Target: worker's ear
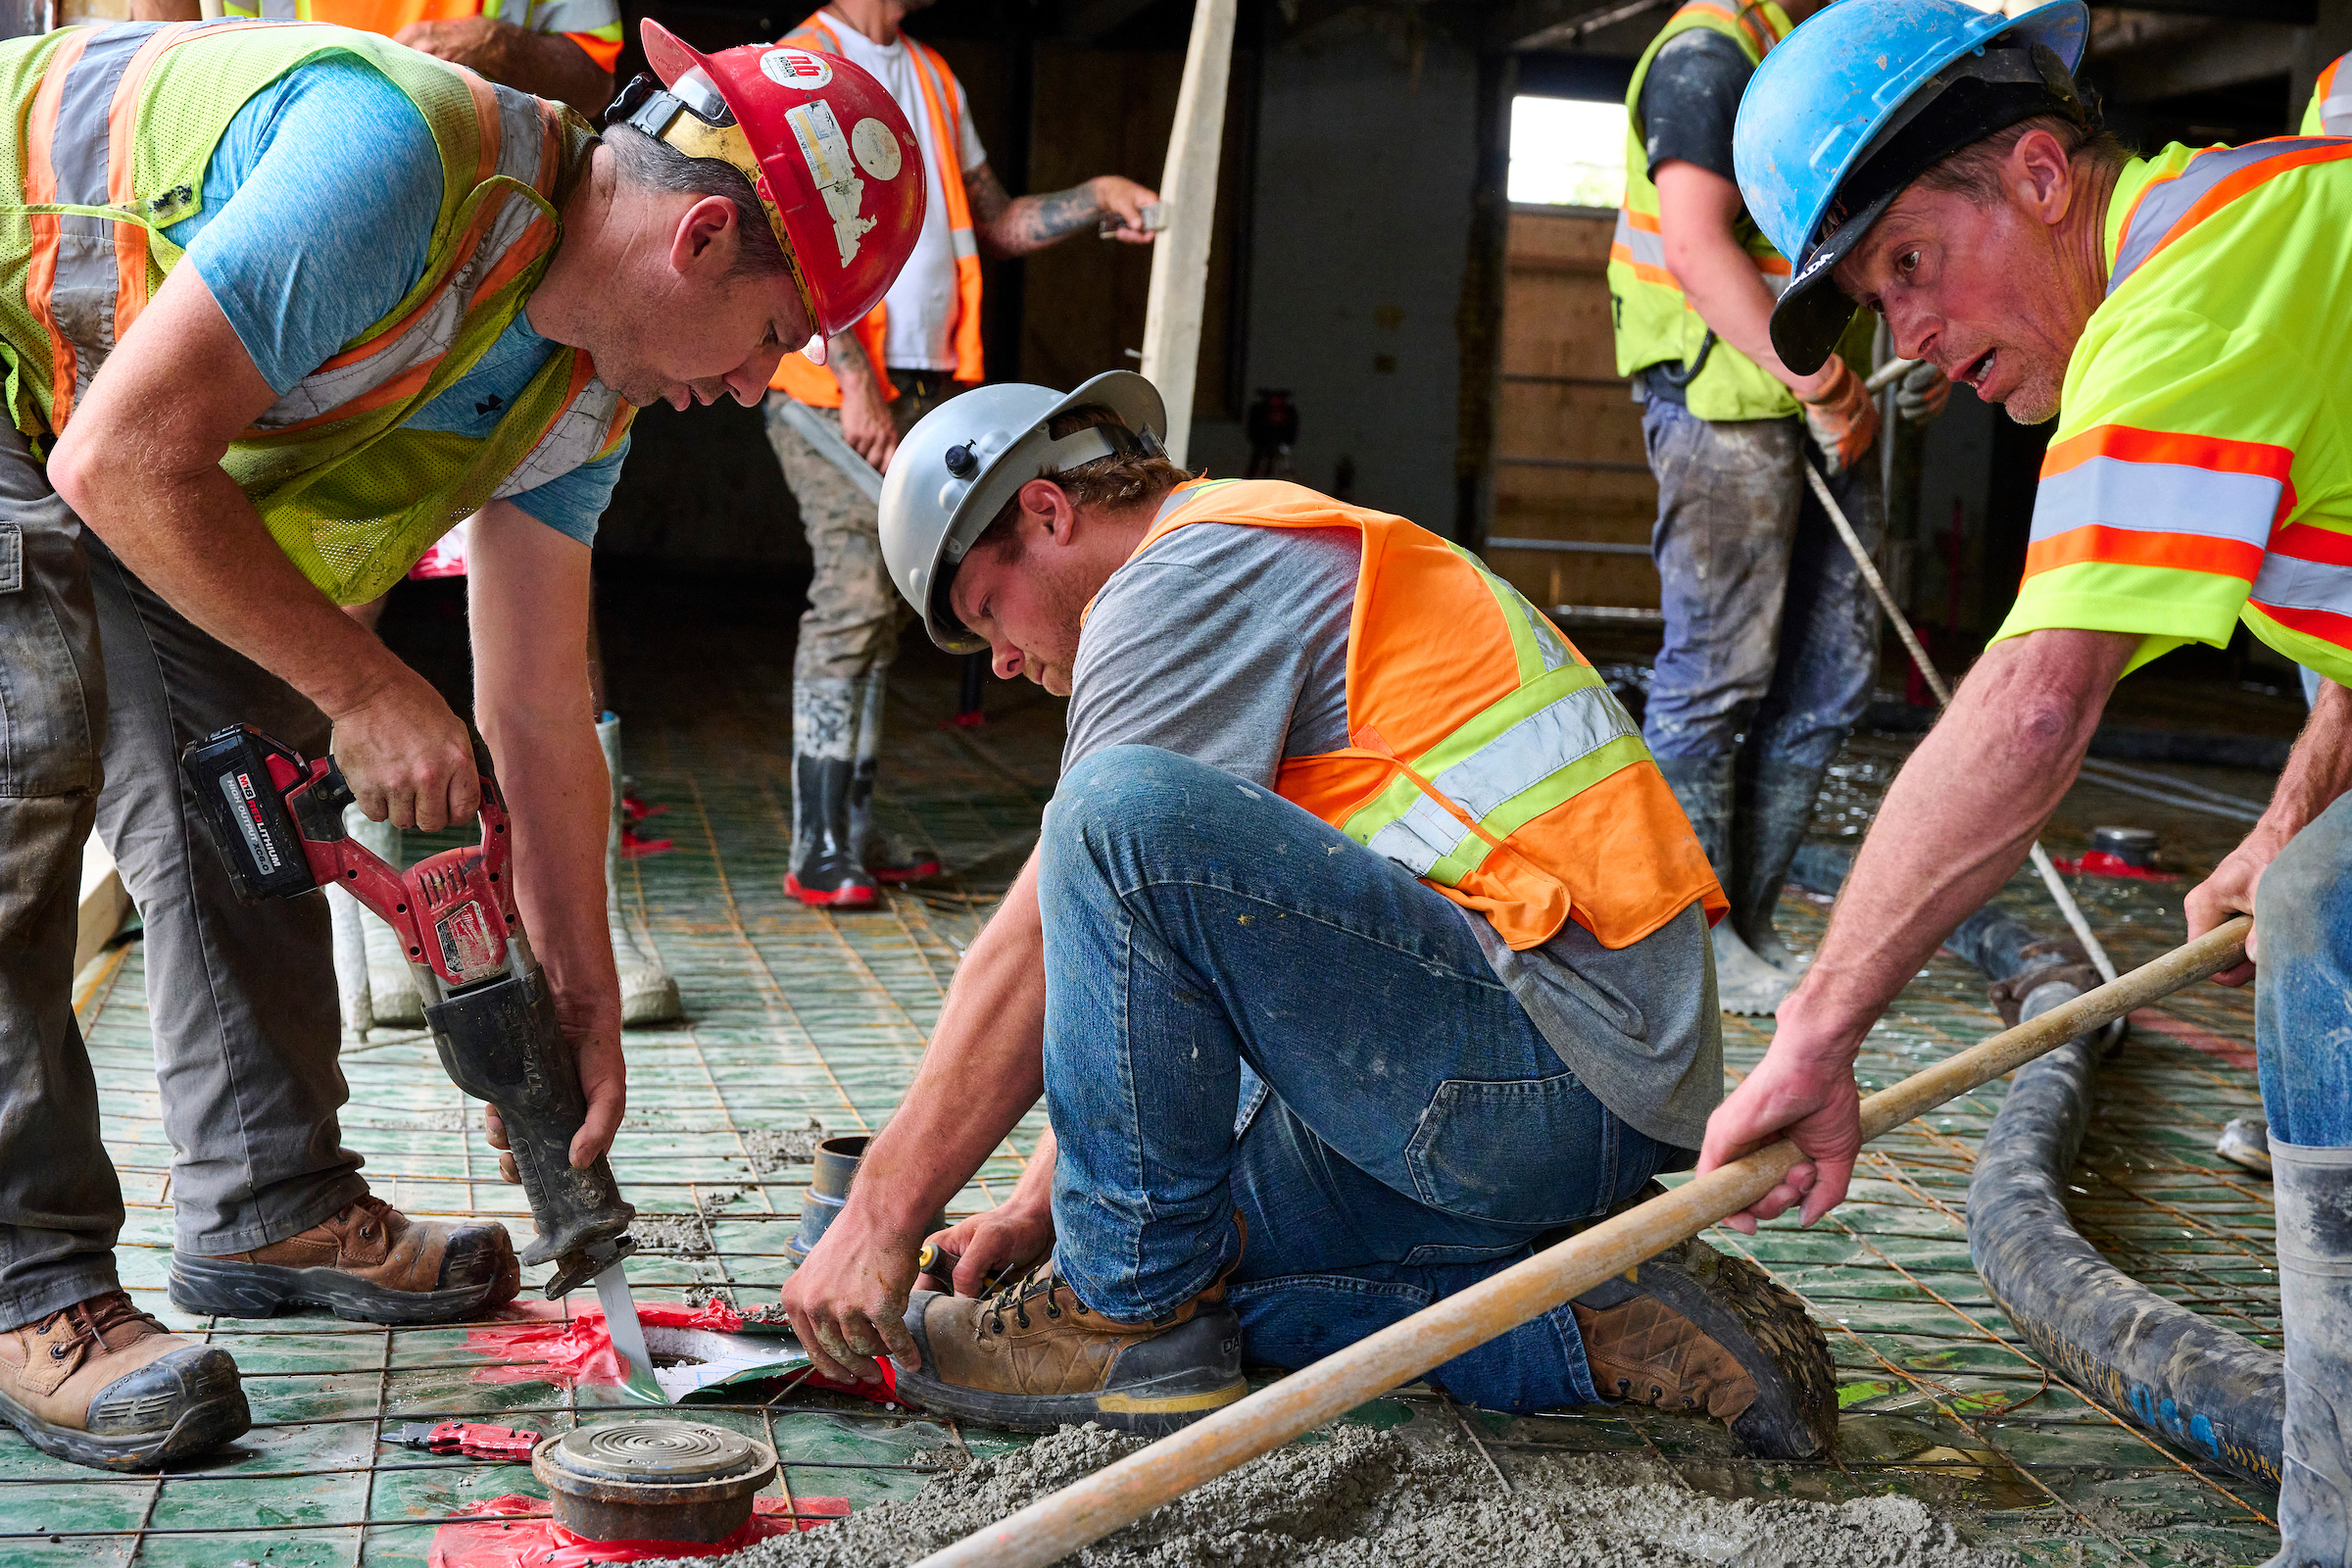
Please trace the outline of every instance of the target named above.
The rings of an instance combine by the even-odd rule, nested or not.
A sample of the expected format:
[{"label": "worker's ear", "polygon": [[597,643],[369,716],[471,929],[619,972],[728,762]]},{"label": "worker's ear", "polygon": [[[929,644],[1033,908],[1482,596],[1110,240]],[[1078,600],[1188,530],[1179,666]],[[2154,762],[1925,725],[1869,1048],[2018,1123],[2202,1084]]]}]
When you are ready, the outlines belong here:
[{"label": "worker's ear", "polygon": [[2004,172],[2008,186],[2021,207],[2052,225],[2063,219],[2072,204],[2072,158],[2064,144],[2048,130],[2036,127],[2022,137],[2011,150]]},{"label": "worker's ear", "polygon": [[1068,496],[1059,486],[1041,477],[1024,483],[1017,495],[1023,514],[1055,544],[1067,545],[1072,540],[1076,519],[1075,509]]},{"label": "worker's ear", "polygon": [[683,277],[700,272],[721,278],[732,270],[740,237],[735,228],[740,219],[734,203],[723,197],[708,196],[691,205],[677,220],[668,260],[673,271]]}]

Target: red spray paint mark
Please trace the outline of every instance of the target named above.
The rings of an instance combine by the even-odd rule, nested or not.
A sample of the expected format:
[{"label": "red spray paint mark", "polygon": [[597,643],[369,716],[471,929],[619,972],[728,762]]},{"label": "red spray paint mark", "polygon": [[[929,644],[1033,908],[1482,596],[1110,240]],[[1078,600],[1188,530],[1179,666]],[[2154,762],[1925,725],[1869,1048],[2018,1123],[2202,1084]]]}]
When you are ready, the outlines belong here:
[{"label": "red spray paint mark", "polygon": [[2149,1008],[2140,1008],[2129,1015],[2132,1027],[2160,1034],[2202,1053],[2221,1058],[2250,1073],[2257,1071],[2256,1053],[2250,1044],[2230,1039]]},{"label": "red spray paint mark", "polygon": [[[560,1386],[621,1386],[627,1379],[599,1306],[567,1314],[562,1304],[536,1301],[508,1306],[508,1320],[468,1329],[466,1348],[496,1362],[472,1371],[471,1381],[483,1383],[548,1383]],[[742,1331],[744,1318],[720,1302],[693,1308],[660,1303],[640,1303],[638,1313],[642,1325],[730,1333]],[[812,1374],[802,1380],[803,1386],[860,1396],[880,1404],[896,1402],[895,1368],[886,1357],[877,1361],[881,1376],[879,1383],[848,1385]],[[786,1342],[778,1341],[779,1360],[787,1356]]]},{"label": "red spray paint mark", "polygon": [[2168,882],[2180,880],[2181,874],[2133,865],[2109,851],[2092,850],[2076,859],[2053,858],[2052,863],[2060,873],[2071,876],[2084,874],[2117,879],[2131,879],[2154,882]]},{"label": "red spray paint mark", "polygon": [[797,1497],[797,1511],[783,1497],[756,1496],[753,1518],[721,1541],[709,1544],[652,1541],[596,1542],[576,1535],[547,1516],[545,1500],[517,1495],[507,1495],[466,1504],[460,1511],[482,1520],[445,1524],[436,1531],[428,1557],[429,1568],[587,1568],[591,1565],[669,1558],[717,1556],[742,1550],[760,1541],[818,1527],[848,1516],[851,1504],[839,1497]]}]

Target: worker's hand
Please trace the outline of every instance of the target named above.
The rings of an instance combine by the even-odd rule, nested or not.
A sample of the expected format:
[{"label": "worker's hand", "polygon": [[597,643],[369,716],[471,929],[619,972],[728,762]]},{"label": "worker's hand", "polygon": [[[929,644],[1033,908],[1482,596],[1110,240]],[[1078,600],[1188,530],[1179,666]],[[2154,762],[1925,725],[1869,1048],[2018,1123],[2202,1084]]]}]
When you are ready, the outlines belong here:
[{"label": "worker's hand", "polygon": [[1102,214],[1118,220],[1118,226],[1110,230],[1107,237],[1131,244],[1149,244],[1154,241],[1157,232],[1145,227],[1144,209],[1158,203],[1159,198],[1154,191],[1123,176],[1106,174],[1093,178],[1088,184]]},{"label": "worker's hand", "polygon": [[1856,466],[1877,437],[1879,424],[1877,409],[1861,378],[1839,358],[1832,356],[1813,389],[1798,394],[1807,425],[1823,454],[1828,476],[1833,477]]},{"label": "worker's hand", "polygon": [[479,781],[468,731],[431,685],[405,665],[387,658],[388,674],[359,705],[333,716],[330,750],[365,815],[374,820],[428,832],[472,819],[480,805]]},{"label": "worker's hand", "polygon": [[1789,1168],[1779,1185],[1746,1210],[1724,1221],[1744,1234],[1754,1235],[1758,1221],[1772,1219],[1803,1199],[1803,1223],[1810,1226],[1845,1198],[1861,1144],[1858,1114],[1859,1098],[1849,1060],[1831,1056],[1801,1056],[1777,1043],[1756,1069],[1728,1097],[1709,1119],[1696,1171],[1703,1174],[1786,1136],[1809,1158]]},{"label": "worker's hand", "polygon": [[413,22],[397,31],[394,41],[436,58],[472,69],[496,80],[507,61],[508,42],[500,29],[514,27],[514,24],[479,15],[449,20]]},{"label": "worker's hand", "polygon": [[1933,421],[1945,411],[1951,392],[1951,382],[1942,369],[1922,360],[1895,381],[1895,402],[1898,413],[1905,422],[1915,425],[1924,425]]},{"label": "worker's hand", "polygon": [[1006,1283],[1050,1255],[1056,1237],[1050,1203],[1034,1204],[1017,1200],[969,1217],[925,1239],[957,1259],[952,1278],[918,1277],[916,1288],[972,1297],[983,1295],[983,1283],[993,1277]]},{"label": "worker's hand", "polygon": [[886,472],[899,443],[899,432],[888,404],[880,398],[878,384],[870,373],[862,376],[844,375],[840,378],[843,400],[840,410],[842,432],[847,443],[880,472]]},{"label": "worker's hand", "polygon": [[[2238,914],[2253,914],[2260,878],[2290,837],[2259,823],[2205,881],[2189,892],[2184,902],[2189,938],[2193,941]],[[2237,988],[2255,976],[2257,956],[2255,931],[2249,931],[2245,945],[2246,960],[2213,975],[2215,983]]]},{"label": "worker's hand", "polygon": [[782,1290],[781,1300],[796,1335],[821,1375],[836,1382],[875,1383],[881,1378],[876,1359],[888,1353],[913,1368],[920,1365],[920,1354],[903,1319],[914,1282],[918,1236],[881,1234],[852,1208],[844,1208]]}]

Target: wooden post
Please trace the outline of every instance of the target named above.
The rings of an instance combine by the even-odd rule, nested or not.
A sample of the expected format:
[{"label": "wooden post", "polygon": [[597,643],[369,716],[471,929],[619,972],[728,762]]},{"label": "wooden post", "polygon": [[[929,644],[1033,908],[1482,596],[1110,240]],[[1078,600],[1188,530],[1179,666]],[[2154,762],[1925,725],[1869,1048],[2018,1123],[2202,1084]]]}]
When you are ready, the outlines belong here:
[{"label": "wooden post", "polygon": [[[927,1557],[915,1568],[1045,1568],[1179,1495],[1543,1313],[1757,1201],[1804,1157],[1785,1140],[1705,1174],[1583,1232],[1354,1344]],[[1866,1142],[2147,1004],[2239,961],[2252,921],[2242,915],[2139,968],[1926,1068],[1861,1102],[1860,1124]]]},{"label": "wooden post", "polygon": [[1172,462],[1186,463],[1194,399],[1237,0],[1198,0],[1159,195],[1167,210],[1167,222],[1155,243],[1140,369],[1162,393],[1170,418],[1165,444]]}]

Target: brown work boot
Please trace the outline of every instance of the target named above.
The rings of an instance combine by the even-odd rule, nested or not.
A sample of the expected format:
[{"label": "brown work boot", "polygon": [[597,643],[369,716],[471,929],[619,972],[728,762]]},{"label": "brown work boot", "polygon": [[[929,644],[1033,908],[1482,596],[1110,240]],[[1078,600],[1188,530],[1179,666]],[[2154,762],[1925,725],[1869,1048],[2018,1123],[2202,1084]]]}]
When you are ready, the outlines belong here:
[{"label": "brown work boot", "polygon": [[0,1416],[45,1453],[74,1463],[119,1471],[148,1470],[218,1447],[246,1432],[252,1421],[235,1363],[227,1351],[172,1335],[119,1290],[90,1298],[0,1335]]},{"label": "brown work boot", "polygon": [[498,1222],[442,1223],[412,1220],[376,1198],[364,1196],[326,1221],[259,1250],[209,1257],[174,1250],[170,1285],[170,1299],[185,1311],[263,1318],[297,1305],[324,1306],[345,1319],[389,1324],[444,1323],[477,1317],[514,1298],[520,1287],[520,1267],[509,1233]]},{"label": "brown work boot", "polygon": [[1595,1386],[1604,1396],[1707,1414],[1725,1422],[1748,1454],[1763,1458],[1803,1459],[1831,1453],[1837,1441],[1836,1380],[1825,1339],[1800,1301],[1753,1264],[1691,1239],[1602,1284],[1571,1303]]},{"label": "brown work boot", "polygon": [[912,1296],[905,1318],[923,1357],[919,1369],[894,1362],[900,1398],[926,1410],[1018,1431],[1046,1432],[1091,1421],[1115,1431],[1161,1437],[1246,1396],[1240,1363],[1241,1328],[1219,1283],[1163,1319],[1140,1324],[1115,1323],[1087,1306],[1048,1260],[994,1296],[973,1298],[921,1291]]}]

